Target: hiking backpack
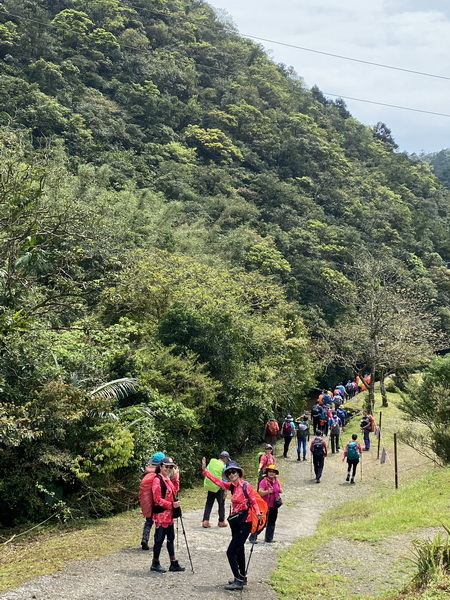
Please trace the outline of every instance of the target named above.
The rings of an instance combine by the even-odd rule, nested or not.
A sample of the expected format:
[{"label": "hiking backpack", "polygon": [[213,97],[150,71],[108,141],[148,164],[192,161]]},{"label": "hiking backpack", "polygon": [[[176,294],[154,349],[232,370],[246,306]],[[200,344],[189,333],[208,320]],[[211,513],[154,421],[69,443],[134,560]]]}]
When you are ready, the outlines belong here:
[{"label": "hiking backpack", "polygon": [[153,502],[152,487],[153,481],[156,475],[155,473],[147,473],[141,481],[139,489],[138,497],[142,513],[146,518],[151,517],[152,513],[153,506]]},{"label": "hiking backpack", "polygon": [[323,394],[322,399],[324,405],[331,405],[332,399],[331,395],[327,393],[325,394]]},{"label": "hiking backpack", "polygon": [[315,439],[312,446],[312,454],[317,457],[325,456],[324,455],[325,453],[323,441],[321,438],[315,438]]},{"label": "hiking backpack", "polygon": [[322,414],[322,409],[320,405],[316,405],[312,407],[311,414],[314,419],[315,418],[320,418],[320,417]]},{"label": "hiking backpack", "polygon": [[[267,523],[268,509],[269,508],[267,503],[260,495],[255,489],[254,491],[255,497],[258,505],[259,511],[263,515],[261,519],[258,519],[257,514],[254,510],[250,503],[250,499],[247,490],[248,481],[243,483],[243,492],[246,498],[248,506],[248,509],[251,515],[251,528],[250,533],[253,534],[253,533],[257,534],[261,532],[265,527]],[[233,484],[230,488],[232,495],[236,488]]]},{"label": "hiking backpack", "polygon": [[268,421],[266,425],[266,429],[269,436],[273,437],[274,436],[278,433],[279,429],[278,423],[277,422],[272,420],[273,421]]},{"label": "hiking backpack", "polygon": [[292,428],[291,423],[290,421],[286,421],[283,423],[282,432],[283,436],[291,436],[292,432]]},{"label": "hiking backpack", "polygon": [[358,450],[357,443],[356,441],[352,441],[348,443],[347,450],[347,455],[346,453],[347,458],[351,460],[355,460],[360,458],[360,455]]},{"label": "hiking backpack", "polygon": [[304,439],[308,437],[308,435],[309,427],[307,423],[303,422],[304,423],[299,423],[297,433],[297,439]]},{"label": "hiking backpack", "polygon": [[339,435],[340,433],[340,426],[338,418],[333,418],[331,423],[330,426],[330,433],[334,435]]}]

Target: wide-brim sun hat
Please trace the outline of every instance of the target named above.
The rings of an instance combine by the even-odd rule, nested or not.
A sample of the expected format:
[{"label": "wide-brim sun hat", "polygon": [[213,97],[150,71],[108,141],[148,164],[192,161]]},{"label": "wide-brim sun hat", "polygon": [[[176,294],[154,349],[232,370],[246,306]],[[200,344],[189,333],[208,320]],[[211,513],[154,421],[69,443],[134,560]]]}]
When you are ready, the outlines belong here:
[{"label": "wide-brim sun hat", "polygon": [[275,471],[276,475],[279,475],[279,472],[277,468],[272,464],[273,465],[269,465],[265,468],[264,472],[267,476],[268,471],[270,470]]},{"label": "wide-brim sun hat", "polygon": [[230,461],[226,467],[224,471],[225,476],[226,475],[228,471],[234,469],[238,471],[240,473],[240,477],[243,477],[244,472],[242,468],[240,467],[238,463],[234,461]]}]

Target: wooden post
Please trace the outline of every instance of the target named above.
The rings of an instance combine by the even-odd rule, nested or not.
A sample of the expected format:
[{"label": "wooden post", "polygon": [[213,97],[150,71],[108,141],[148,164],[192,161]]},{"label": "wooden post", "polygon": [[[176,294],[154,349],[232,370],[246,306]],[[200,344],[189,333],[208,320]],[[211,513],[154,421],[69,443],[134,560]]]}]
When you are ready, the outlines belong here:
[{"label": "wooden post", "polygon": [[397,433],[394,433],[394,461],[395,481],[395,488],[398,489],[398,467],[397,446]]},{"label": "wooden post", "polygon": [[380,411],[378,427],[379,427],[378,448],[377,446],[377,461],[380,457],[380,453],[381,437],[381,430],[382,416],[382,412]]}]

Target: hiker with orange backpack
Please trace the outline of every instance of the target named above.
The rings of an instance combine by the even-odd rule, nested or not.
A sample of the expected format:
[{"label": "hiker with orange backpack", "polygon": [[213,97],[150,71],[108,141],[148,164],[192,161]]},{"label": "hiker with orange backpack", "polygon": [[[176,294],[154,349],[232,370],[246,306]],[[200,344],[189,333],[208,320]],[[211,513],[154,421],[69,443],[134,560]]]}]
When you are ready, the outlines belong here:
[{"label": "hiker with orange backpack", "polygon": [[228,590],[242,590],[246,582],[245,543],[252,530],[252,511],[257,519],[262,521],[264,517],[257,500],[256,493],[252,486],[244,480],[244,470],[234,461],[230,461],[223,472],[229,481],[224,481],[211,474],[206,468],[206,459],[202,458],[202,471],[204,476],[223,489],[231,491],[232,514],[228,517],[232,538],[227,550],[227,556],[234,578],[224,588]]},{"label": "hiker with orange backpack", "polygon": [[268,444],[274,447],[277,441],[278,435],[280,428],[278,423],[275,418],[270,418],[267,422],[265,426],[264,435],[264,441]]}]

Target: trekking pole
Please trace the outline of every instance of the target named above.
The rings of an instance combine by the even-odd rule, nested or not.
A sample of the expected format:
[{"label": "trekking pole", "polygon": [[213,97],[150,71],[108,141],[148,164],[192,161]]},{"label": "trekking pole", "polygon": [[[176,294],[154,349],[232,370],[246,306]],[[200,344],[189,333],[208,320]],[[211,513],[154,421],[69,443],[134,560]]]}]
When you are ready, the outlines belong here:
[{"label": "trekking pole", "polygon": [[360,464],[360,477],[362,483],[363,475],[363,460],[362,456],[363,456],[361,453]]},{"label": "trekking pole", "polygon": [[179,532],[178,523],[178,519],[176,519],[176,537],[177,545],[176,549],[178,554],[179,546]]},{"label": "trekking pole", "polygon": [[186,545],[186,547],[190,563],[192,572],[194,575],[194,569],[192,560],[188,543],[184,525],[182,516],[180,515],[179,519],[180,519],[182,530],[184,537]]}]

